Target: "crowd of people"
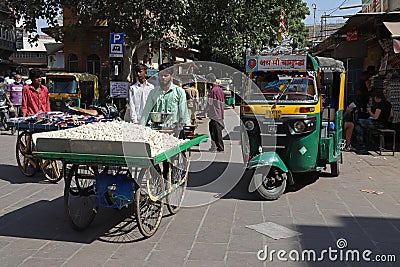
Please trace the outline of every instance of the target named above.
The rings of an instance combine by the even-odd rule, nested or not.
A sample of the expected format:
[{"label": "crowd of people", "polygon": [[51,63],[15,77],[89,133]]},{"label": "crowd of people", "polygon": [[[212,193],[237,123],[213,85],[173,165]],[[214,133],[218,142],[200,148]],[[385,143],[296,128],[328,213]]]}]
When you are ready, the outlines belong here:
[{"label": "crowd of people", "polygon": [[6,96],[9,107],[9,110],[12,117],[26,116],[36,114],[42,112],[46,112],[50,111],[50,106],[47,87],[41,83],[43,74],[41,70],[36,68],[30,70],[28,79],[23,82],[21,73],[12,73],[10,78],[8,75],[6,78],[0,77],[0,89],[6,92]]},{"label": "crowd of people", "polygon": [[344,117],[344,121],[345,151],[356,151],[360,153],[365,153],[367,150],[366,140],[368,131],[376,129],[390,128],[391,120],[393,117],[393,111],[391,103],[387,101],[382,91],[378,90],[374,91],[371,85],[371,78],[374,74],[374,69],[368,67],[367,71],[362,72],[359,81],[356,86],[356,96],[355,101],[349,104],[346,109],[343,116]]},{"label": "crowd of people", "polygon": [[[196,118],[199,104],[199,98],[198,91],[192,86],[188,85],[182,88],[173,83],[174,68],[171,63],[160,64],[158,76],[158,86],[154,86],[146,80],[147,65],[141,64],[135,65],[136,82],[129,88],[128,101],[129,105],[125,120],[143,125],[148,125],[151,112],[171,113],[173,117],[168,121],[172,125],[179,125],[182,127],[188,125],[196,126],[197,122]],[[206,78],[211,90],[208,96],[208,102],[205,111],[210,119],[209,125],[209,129],[211,140],[210,152],[224,152],[224,147],[222,133],[224,126],[224,94],[221,88],[216,82],[216,77],[213,73],[209,73]],[[183,137],[183,130],[180,130],[179,136]]]}]

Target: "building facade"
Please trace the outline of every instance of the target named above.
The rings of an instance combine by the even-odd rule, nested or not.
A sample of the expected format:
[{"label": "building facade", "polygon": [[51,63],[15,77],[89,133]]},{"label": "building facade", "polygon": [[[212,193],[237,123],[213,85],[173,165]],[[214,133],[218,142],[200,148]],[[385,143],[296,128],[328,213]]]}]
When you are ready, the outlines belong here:
[{"label": "building facade", "polygon": [[0,76],[8,75],[11,71],[15,71],[18,65],[9,60],[10,55],[16,51],[16,34],[15,19],[9,9],[2,3],[0,3]]}]

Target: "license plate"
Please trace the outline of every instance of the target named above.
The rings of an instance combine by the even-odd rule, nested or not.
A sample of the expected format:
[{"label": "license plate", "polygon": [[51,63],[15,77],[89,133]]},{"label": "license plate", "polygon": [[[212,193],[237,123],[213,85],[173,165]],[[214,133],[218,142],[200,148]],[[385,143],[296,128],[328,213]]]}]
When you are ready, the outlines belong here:
[{"label": "license plate", "polygon": [[281,110],[267,110],[266,115],[265,113],[265,118],[270,119],[274,118],[275,119],[280,119],[281,117]]}]

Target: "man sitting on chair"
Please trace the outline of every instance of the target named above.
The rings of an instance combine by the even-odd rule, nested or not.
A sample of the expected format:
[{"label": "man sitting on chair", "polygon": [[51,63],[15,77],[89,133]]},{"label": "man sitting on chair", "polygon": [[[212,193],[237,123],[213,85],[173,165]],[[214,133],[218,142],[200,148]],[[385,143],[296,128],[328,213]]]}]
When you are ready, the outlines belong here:
[{"label": "man sitting on chair", "polygon": [[392,118],[394,116],[392,106],[385,98],[382,92],[376,92],[374,95],[374,100],[376,104],[376,108],[373,113],[370,108],[367,108],[367,113],[371,116],[367,119],[358,119],[357,124],[355,128],[357,140],[359,146],[361,151],[365,151],[366,150],[364,142],[364,134],[369,130],[387,128],[389,123],[389,118]]}]

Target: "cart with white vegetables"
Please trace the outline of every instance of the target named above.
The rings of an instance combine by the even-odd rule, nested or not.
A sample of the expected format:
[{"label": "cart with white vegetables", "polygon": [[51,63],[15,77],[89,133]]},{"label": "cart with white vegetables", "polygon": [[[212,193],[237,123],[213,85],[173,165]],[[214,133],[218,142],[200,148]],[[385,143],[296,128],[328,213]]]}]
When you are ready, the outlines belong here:
[{"label": "cart with white vegetables", "polygon": [[36,149],[33,153],[33,158],[40,159],[58,160],[63,162],[65,178],[64,205],[67,217],[72,227],[77,230],[82,230],[89,226],[93,220],[99,207],[108,207],[117,209],[132,208],[134,212],[139,230],[146,237],[152,236],[158,228],[162,218],[164,203],[173,215],[180,207],[186,185],[190,159],[190,149],[208,138],[208,135],[199,135],[189,140],[182,140],[149,128],[130,123],[113,121],[104,123],[95,123],[60,131],[33,134]]},{"label": "cart with white vegetables", "polygon": [[97,121],[107,121],[112,120],[97,116],[99,117],[83,115],[71,115],[60,112],[49,112],[32,115],[27,117],[12,118],[7,121],[7,125],[18,130],[17,142],[16,143],[16,160],[20,170],[24,175],[29,177],[35,175],[36,172],[41,170],[46,178],[50,181],[57,182],[63,178],[61,162],[49,159],[43,160],[35,159],[32,155],[32,151],[35,149],[32,138],[32,134],[42,132],[54,131],[67,128],[75,127],[80,125]]}]

